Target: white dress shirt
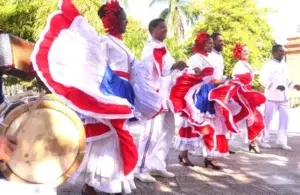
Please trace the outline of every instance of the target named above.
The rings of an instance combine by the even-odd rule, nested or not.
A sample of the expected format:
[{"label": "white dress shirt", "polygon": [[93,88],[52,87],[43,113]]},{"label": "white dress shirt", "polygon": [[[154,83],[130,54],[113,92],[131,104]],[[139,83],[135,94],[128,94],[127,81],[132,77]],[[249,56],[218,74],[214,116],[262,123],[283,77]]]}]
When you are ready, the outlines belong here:
[{"label": "white dress shirt", "polygon": [[225,79],[224,78],[224,60],[221,52],[219,52],[214,49],[213,50],[208,56],[209,60],[211,63],[211,65],[214,69],[214,79],[221,80]]},{"label": "white dress shirt", "polygon": [[[283,102],[288,100],[287,97],[287,90],[289,88],[294,88],[294,84],[288,78],[288,65],[283,61],[279,61],[275,59],[270,59],[272,60],[267,61],[262,68],[260,75],[260,82],[265,88],[265,95],[267,99],[266,100]],[[282,91],[278,90],[277,87],[281,85],[286,88],[286,90]]]}]

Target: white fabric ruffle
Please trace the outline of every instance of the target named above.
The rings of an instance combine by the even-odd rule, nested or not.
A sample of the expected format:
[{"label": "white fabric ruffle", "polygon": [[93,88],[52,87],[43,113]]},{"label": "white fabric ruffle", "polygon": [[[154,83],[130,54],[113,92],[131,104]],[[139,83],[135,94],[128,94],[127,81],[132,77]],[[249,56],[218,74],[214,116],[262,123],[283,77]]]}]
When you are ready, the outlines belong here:
[{"label": "white fabric ruffle", "polygon": [[106,138],[89,143],[87,145],[86,153],[83,161],[75,175],[68,181],[74,184],[78,182],[83,182],[95,188],[100,191],[108,193],[120,193],[123,191],[126,193],[131,193],[132,189],[135,189],[134,178],[133,173],[131,173],[125,177],[122,170],[122,161],[119,150],[118,140],[115,134]]},{"label": "white fabric ruffle", "polygon": [[136,98],[135,101],[135,107],[137,112],[141,113],[141,115],[140,119],[145,121],[150,119],[154,116],[161,110],[163,103],[163,98],[162,94],[158,91],[160,88],[160,86],[152,86],[150,81],[152,80],[153,62],[152,56],[149,56],[137,64],[135,66],[133,70],[135,79],[133,86]]},{"label": "white fabric ruffle", "polygon": [[181,138],[180,136],[176,136],[174,140],[174,145],[173,145],[175,149],[180,151],[191,150],[195,150],[196,148],[200,148],[204,147],[203,142],[203,141],[200,136],[197,138]]}]

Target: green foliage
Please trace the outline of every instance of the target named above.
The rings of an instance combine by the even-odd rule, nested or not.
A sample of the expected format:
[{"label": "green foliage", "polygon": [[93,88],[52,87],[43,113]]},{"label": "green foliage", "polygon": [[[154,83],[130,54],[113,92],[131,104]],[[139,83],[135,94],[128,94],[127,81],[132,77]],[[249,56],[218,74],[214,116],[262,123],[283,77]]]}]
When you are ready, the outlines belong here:
[{"label": "green foliage", "polygon": [[39,2],[37,1],[32,1],[28,0],[20,1],[15,0],[7,1],[1,0],[0,3],[0,28],[4,31],[11,33],[17,36],[21,37],[30,41],[33,41],[33,36],[34,30],[33,26],[35,18],[35,11],[39,6]]},{"label": "green foliage", "polygon": [[[230,76],[235,62],[232,56],[232,51],[234,43],[239,42],[246,44],[250,48],[251,54],[250,61],[257,69],[261,66],[263,61],[269,56],[271,45],[273,41],[270,34],[271,30],[265,19],[268,10],[258,8],[253,0],[205,0],[201,1],[197,0],[152,0],[151,5],[157,3],[167,3],[167,7],[162,13],[167,19],[168,26],[172,36],[165,40],[169,50],[176,60],[185,60],[192,54],[191,50],[196,34],[199,30],[204,30],[209,33],[216,32],[221,32],[224,36],[226,45],[223,53],[225,61],[225,75]],[[44,28],[49,14],[58,9],[58,0],[47,1],[43,0],[0,0],[0,28],[25,39],[32,41],[36,41]],[[140,22],[129,17],[129,23],[124,39],[126,44],[139,59],[148,34],[147,30],[143,28]],[[97,15],[97,11],[101,4],[106,0],[91,0],[87,1],[81,0],[75,0],[75,3],[81,12],[97,30],[99,34],[104,33],[101,21]],[[192,34],[183,44],[180,37],[184,35],[184,25],[190,25],[194,23],[197,24],[193,26]],[[19,80],[8,76],[5,80],[5,84],[14,84],[20,82]],[[25,85],[35,85],[36,81],[30,83],[22,83]],[[256,79],[255,86],[259,87]],[[127,4],[127,0],[121,2]]]},{"label": "green foliage", "polygon": [[[91,0],[87,1],[83,0],[75,0],[74,3],[81,13],[90,23],[96,29],[98,33],[104,33],[104,32],[101,21],[98,16],[97,12],[103,1],[95,0]],[[36,16],[34,24],[35,29],[36,29],[34,33],[34,39],[37,40],[41,32],[44,28],[47,22],[50,13],[55,12],[53,11],[58,10],[58,4],[59,0],[45,1],[42,0],[39,9],[36,10]]]},{"label": "green foliage", "polygon": [[127,28],[127,30],[124,37],[125,44],[129,47],[135,56],[136,58],[140,59],[143,47],[144,47],[144,44],[148,37],[148,32],[146,29],[142,27],[141,23],[131,18],[129,18],[129,22]]},{"label": "green foliage", "polygon": [[250,63],[256,68],[260,68],[266,58],[269,58],[271,46],[274,43],[270,33],[271,29],[269,25],[264,18],[269,10],[258,8],[253,0],[204,0],[201,8],[203,20],[199,21],[193,30],[193,36],[188,40],[187,45],[191,46],[194,40],[196,34],[199,30],[203,30],[209,33],[217,32],[221,32],[225,40],[225,48],[223,52],[225,63],[225,73],[227,76],[231,76],[233,67],[236,62],[233,58],[233,45],[238,42],[245,44],[249,47],[251,53],[250,56]]},{"label": "green foliage", "polygon": [[197,18],[199,14],[198,10],[192,8],[191,5],[196,5],[196,4],[198,0],[152,0],[150,4],[150,7],[155,4],[160,3],[167,3],[168,6],[161,12],[160,17],[166,19],[166,21],[170,30],[170,35],[180,41],[182,41],[185,35],[185,27],[189,24],[193,24]]},{"label": "green foliage", "polygon": [[175,60],[180,61],[178,60],[186,61],[187,59],[187,54],[186,56],[187,51],[185,47],[182,46],[182,44],[178,44],[178,43],[177,39],[173,38],[167,38],[165,41],[166,44],[169,51],[175,59]]},{"label": "green foliage", "polygon": [[[58,9],[58,4],[59,0],[53,0],[49,1],[41,0],[0,0],[0,29],[12,34],[28,40],[34,42],[39,38],[41,32],[45,27],[49,14]],[[97,12],[102,3],[107,2],[104,0],[91,0],[87,1],[83,0],[74,0],[75,4],[83,16],[88,19],[91,25],[96,29],[99,34],[103,34],[104,30],[101,21],[98,16]],[[125,41],[136,56],[140,56],[143,45],[147,37],[147,31],[141,27],[140,23],[131,18],[130,17],[128,28],[125,37]],[[4,85],[13,85],[20,83],[28,87],[36,86],[36,80],[29,82],[24,82],[14,77],[8,76],[4,78]],[[128,0],[124,0],[119,2],[125,6],[128,4]]]}]

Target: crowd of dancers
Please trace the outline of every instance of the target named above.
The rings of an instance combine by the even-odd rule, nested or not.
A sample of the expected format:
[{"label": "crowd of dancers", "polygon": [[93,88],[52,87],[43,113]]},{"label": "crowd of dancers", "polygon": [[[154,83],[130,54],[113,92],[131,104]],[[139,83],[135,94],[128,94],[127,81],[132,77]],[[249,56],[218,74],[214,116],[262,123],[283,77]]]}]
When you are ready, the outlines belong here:
[{"label": "crowd of dancers", "polygon": [[[69,181],[70,183],[85,182],[82,194],[95,195],[97,191],[115,194],[128,193],[135,189],[134,178],[147,182],[156,182],[155,176],[170,178],[176,177],[172,172],[167,171],[166,157],[172,146],[179,152],[178,159],[183,166],[194,166],[187,155],[191,152],[200,153],[204,158],[204,166],[217,170],[223,169],[218,162],[221,157],[233,154],[230,144],[239,136],[241,141],[249,146],[249,150],[259,154],[259,146],[269,148],[271,124],[275,111],[279,111],[280,119],[276,144],[286,150],[292,150],[287,141],[288,115],[287,88],[300,90],[300,86],[288,80],[287,65],[284,61],[284,48],[280,45],[274,45],[272,49],[272,58],[265,63],[260,73],[256,72],[249,62],[250,51],[246,45],[238,43],[234,46],[233,55],[237,62],[234,66],[231,78],[224,77],[224,63],[222,53],[224,45],[224,39],[221,33],[209,34],[203,31],[198,32],[193,45],[193,55],[186,61],[175,61],[164,43],[168,30],[164,19],[154,19],[149,24],[151,39],[146,42],[142,54],[141,60],[137,60],[121,39],[128,23],[124,9],[115,1],[111,1],[100,7],[98,14],[108,34],[99,36],[86,19],[82,17],[71,0],[63,0],[60,5],[60,11],[51,15],[47,25],[36,45],[31,59],[36,73],[50,91],[68,100],[70,107],[78,113],[85,125],[87,140],[87,147],[84,159],[76,173]],[[253,78],[258,73],[260,82],[265,87],[265,94],[252,90]],[[136,146],[130,132],[132,127],[137,125],[142,134]],[[175,119],[182,120],[179,130],[175,125]]]}]

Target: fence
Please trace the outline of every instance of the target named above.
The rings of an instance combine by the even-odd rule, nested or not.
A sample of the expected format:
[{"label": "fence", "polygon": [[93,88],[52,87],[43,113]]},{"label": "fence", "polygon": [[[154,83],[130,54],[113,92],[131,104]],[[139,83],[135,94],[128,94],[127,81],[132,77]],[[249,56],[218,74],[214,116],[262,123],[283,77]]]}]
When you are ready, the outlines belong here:
[{"label": "fence", "polygon": [[290,107],[295,108],[296,107],[300,107],[300,97],[290,97],[289,99],[289,103]]},{"label": "fence", "polygon": [[[27,88],[28,87],[18,84],[17,85],[5,86],[3,87],[3,91],[4,95],[6,98],[9,97],[14,96],[14,95],[28,91],[29,91]],[[31,90],[30,91],[37,91],[39,91],[35,88]]]}]

